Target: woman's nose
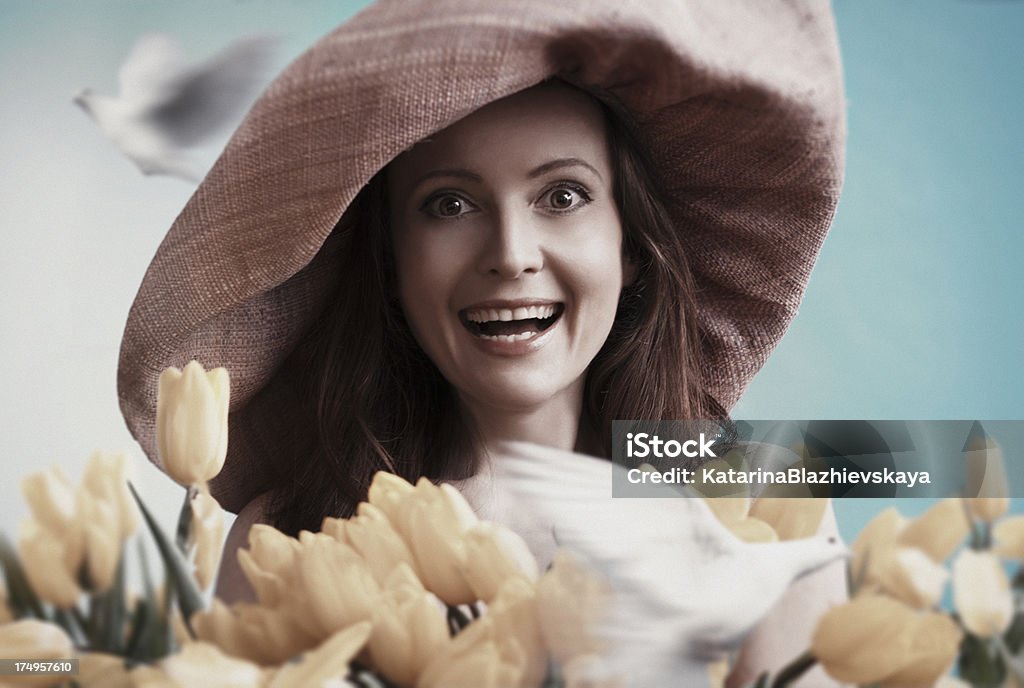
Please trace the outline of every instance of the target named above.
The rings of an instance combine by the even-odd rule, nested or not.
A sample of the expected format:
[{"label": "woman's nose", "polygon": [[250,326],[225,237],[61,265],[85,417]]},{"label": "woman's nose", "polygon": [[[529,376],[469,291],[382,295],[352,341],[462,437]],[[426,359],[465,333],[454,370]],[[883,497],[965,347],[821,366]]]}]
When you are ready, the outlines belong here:
[{"label": "woman's nose", "polygon": [[498,276],[505,279],[516,279],[523,275],[540,271],[544,265],[541,233],[529,211],[519,212],[510,211],[497,214],[493,225],[488,231],[486,240],[481,252],[479,266],[480,272],[489,276]]}]

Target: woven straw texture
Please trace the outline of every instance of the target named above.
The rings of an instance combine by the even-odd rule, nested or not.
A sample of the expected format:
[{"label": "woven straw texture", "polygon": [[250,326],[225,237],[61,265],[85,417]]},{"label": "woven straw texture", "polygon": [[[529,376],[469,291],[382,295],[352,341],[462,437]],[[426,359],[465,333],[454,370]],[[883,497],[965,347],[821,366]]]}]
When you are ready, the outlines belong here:
[{"label": "woven straw texture", "polygon": [[844,126],[841,75],[834,27],[827,2],[792,0],[589,0],[476,0],[395,0],[372,6],[325,37],[289,66],[260,98],[170,230],[149,267],[128,317],[119,360],[118,384],[121,407],[131,431],[154,463],[157,378],[164,367],[197,359],[208,367],[227,366],[233,379],[229,462],[211,487],[225,508],[236,511],[267,486],[268,465],[310,420],[296,416],[294,370],[287,360],[335,289],[336,250],[329,236],[350,202],[372,176],[407,147],[489,103],[558,74],[616,96],[634,116],[670,197],[669,208],[693,260],[704,345],[704,374],[710,390],[727,409],[733,405],[784,333],[796,310],[835,209],[841,184]]}]

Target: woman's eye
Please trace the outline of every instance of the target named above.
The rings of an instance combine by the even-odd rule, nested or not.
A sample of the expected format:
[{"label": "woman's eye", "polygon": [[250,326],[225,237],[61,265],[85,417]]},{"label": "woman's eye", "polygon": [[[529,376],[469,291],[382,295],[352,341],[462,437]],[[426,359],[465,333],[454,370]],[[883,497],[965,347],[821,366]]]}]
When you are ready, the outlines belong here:
[{"label": "woman's eye", "polygon": [[572,211],[590,202],[591,198],[584,188],[572,186],[558,186],[551,189],[545,193],[542,199],[547,208],[556,212],[567,212]]},{"label": "woman's eye", "polygon": [[458,218],[476,209],[474,205],[465,199],[457,195],[449,193],[445,193],[428,198],[426,202],[422,205],[422,210],[433,217],[449,219]]}]

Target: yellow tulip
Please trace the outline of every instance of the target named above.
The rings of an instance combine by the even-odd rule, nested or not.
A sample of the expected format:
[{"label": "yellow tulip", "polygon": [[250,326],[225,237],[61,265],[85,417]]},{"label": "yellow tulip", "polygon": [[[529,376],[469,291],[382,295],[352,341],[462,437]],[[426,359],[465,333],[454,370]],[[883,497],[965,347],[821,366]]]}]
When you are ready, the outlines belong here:
[{"label": "yellow tulip", "polygon": [[1003,519],[995,524],[992,531],[994,543],[993,549],[998,555],[1008,559],[1024,560],[1024,514]]},{"label": "yellow tulip", "polygon": [[459,649],[439,657],[427,667],[416,684],[416,688],[505,688],[516,685],[516,668],[506,662],[497,643],[490,639],[482,636],[477,643],[470,645],[467,641],[474,636],[468,635],[468,629],[458,635],[452,645]]},{"label": "yellow tulip", "polygon": [[283,598],[291,594],[292,580],[297,576],[295,566],[300,548],[298,541],[285,535],[271,526],[263,524],[254,524],[249,531],[249,550],[239,549],[237,554],[240,567],[255,592],[260,603],[269,607],[276,607]]},{"label": "yellow tulip", "polygon": [[750,508],[750,516],[765,522],[777,533],[778,539],[782,541],[809,538],[817,533],[828,505],[828,500],[824,498],[777,498],[763,497],[753,501]]},{"label": "yellow tulip", "polygon": [[137,530],[139,517],[136,504],[127,486],[129,478],[129,465],[125,454],[112,454],[96,451],[88,460],[82,477],[82,489],[86,490],[96,499],[111,505],[116,513],[118,537],[122,540],[133,534]]},{"label": "yellow tulip", "polygon": [[19,556],[24,568],[29,584],[40,598],[60,608],[70,608],[76,603],[81,593],[75,576],[66,564],[67,557],[66,544],[48,530],[42,528],[31,519],[23,522],[19,539]]},{"label": "yellow tulip", "polygon": [[85,563],[88,576],[88,584],[94,592],[103,592],[109,589],[112,584],[120,557],[122,540],[120,536],[121,527],[116,505],[108,501],[97,499],[88,490],[80,490],[78,496],[78,505],[79,517],[84,525],[85,539]]},{"label": "yellow tulip", "polygon": [[165,470],[175,481],[186,486],[210,480],[220,472],[226,458],[228,435],[229,378],[226,369],[220,368],[207,371],[195,360],[179,370],[170,366],[160,374],[157,410],[157,441],[159,456]]},{"label": "yellow tulip", "polygon": [[[258,605],[238,603],[233,608],[249,646],[254,654],[247,657],[253,661],[266,665],[277,664],[287,661],[298,654],[314,647],[328,635],[311,633],[308,608],[300,604],[276,610],[267,609]],[[297,596],[305,593],[295,592]]]},{"label": "yellow tulip", "polygon": [[850,566],[855,580],[867,575],[866,565],[876,558],[876,553],[880,553],[895,546],[899,535],[906,523],[906,519],[892,506],[884,510],[874,517],[862,530],[851,546],[852,557]]},{"label": "yellow tulip", "polygon": [[75,678],[76,683],[83,688],[134,688],[134,684],[130,675],[125,666],[125,661],[123,657],[102,653],[94,653],[90,652],[79,657],[79,674]]},{"label": "yellow tulip", "polygon": [[321,686],[331,679],[343,677],[348,674],[350,662],[365,644],[371,632],[371,623],[363,622],[337,632],[315,649],[306,653],[296,662],[287,664],[276,673],[270,683],[268,688],[305,688],[309,686]]},{"label": "yellow tulip", "polygon": [[386,514],[393,524],[398,524],[397,519],[402,502],[413,493],[414,487],[409,482],[398,476],[384,471],[378,471],[373,478],[368,493],[368,501]]},{"label": "yellow tulip", "polygon": [[194,614],[190,621],[195,632],[197,639],[216,645],[224,652],[233,656],[247,658],[255,655],[250,643],[246,630],[242,627],[238,618],[220,599],[214,598],[210,607]]},{"label": "yellow tulip", "polygon": [[1009,505],[1007,476],[1001,448],[988,436],[971,441],[967,448],[966,455],[966,496],[966,506],[974,517],[990,523],[1001,517],[1008,511]]},{"label": "yellow tulip", "polygon": [[1013,595],[1005,572],[997,556],[991,552],[963,549],[953,563],[953,580],[954,604],[964,627],[977,636],[992,637],[1003,633],[1011,622],[1014,610]]},{"label": "yellow tulip", "polygon": [[944,562],[960,545],[968,534],[970,527],[960,499],[948,498],[937,503],[920,516],[909,522],[899,534],[898,540],[901,545],[916,547],[922,550],[938,563]]},{"label": "yellow tulip", "polygon": [[297,559],[298,588],[289,593],[297,598],[296,605],[303,611],[295,620],[323,638],[359,622],[371,620],[380,595],[380,589],[364,560],[350,547],[326,535],[303,533],[305,542],[300,542],[301,549]]},{"label": "yellow tulip", "polygon": [[522,577],[531,582],[536,581],[539,574],[537,561],[522,538],[505,526],[488,522],[482,522],[467,530],[464,542],[464,559],[460,568],[470,587],[478,598],[488,603],[492,602],[505,581],[514,576]]},{"label": "yellow tulip", "polygon": [[469,528],[477,523],[477,518],[461,494],[449,485],[436,486],[422,477],[411,493],[407,493],[398,505],[397,517],[392,520],[415,556],[416,569],[426,588],[448,604],[455,605],[474,602],[477,598],[461,571],[460,564],[464,559],[465,535]]},{"label": "yellow tulip", "polygon": [[942,565],[937,564],[921,550],[909,547],[887,546],[871,551],[862,583],[864,587],[878,589],[894,597],[900,601],[916,609],[926,609],[937,604],[942,595],[949,573]]},{"label": "yellow tulip", "polygon": [[393,570],[401,564],[405,564],[415,570],[415,561],[411,551],[382,510],[370,503],[362,503],[358,505],[357,515],[345,522],[343,540],[335,535],[334,539],[350,544],[363,558],[369,566],[376,580],[381,583],[388,579]]},{"label": "yellow tulip", "polygon": [[184,645],[181,651],[163,660],[159,665],[162,670],[174,684],[182,686],[202,686],[206,688],[234,688],[257,687],[263,685],[263,676],[261,668],[252,662],[224,655],[216,646],[203,642],[192,642]]},{"label": "yellow tulip", "polygon": [[862,595],[827,612],[818,623],[812,639],[812,652],[830,676],[839,681],[861,684],[878,683],[882,686],[930,686],[940,676],[946,673],[957,656],[962,635],[954,622],[946,615],[932,612],[918,613],[890,598],[874,595]]},{"label": "yellow tulip", "polygon": [[611,597],[611,588],[592,571],[586,568],[576,556],[564,550],[560,550],[555,553],[552,565],[537,583],[537,606],[541,632],[546,645],[555,659],[563,666],[574,657],[599,653],[604,647],[595,634],[598,624],[608,610]]},{"label": "yellow tulip", "polygon": [[60,467],[53,467],[30,475],[24,478],[21,485],[22,493],[34,517],[43,527],[59,533],[77,527],[76,510],[76,493],[73,484]]},{"label": "yellow tulip", "polygon": [[134,688],[180,688],[180,686],[169,677],[160,669],[154,666],[148,665],[141,665],[131,670],[129,673]]},{"label": "yellow tulip", "polygon": [[0,657],[30,660],[51,659],[67,659],[72,657],[74,650],[71,640],[61,628],[51,623],[34,619],[24,619],[0,626]]},{"label": "yellow tulip", "polygon": [[705,502],[719,521],[728,528],[732,524],[746,519],[749,515],[750,501],[748,497],[703,497]]},{"label": "yellow tulip", "polygon": [[[620,676],[612,674],[606,662],[598,655],[581,655],[574,658],[561,666],[562,676],[565,682],[565,688],[625,688],[627,684]],[[729,670],[727,662],[723,660],[717,664],[709,665],[708,672],[709,684],[711,688],[719,688],[723,686]]]},{"label": "yellow tulip", "polygon": [[391,574],[386,582],[380,604],[375,611],[372,634],[369,640],[368,649],[374,667],[392,682],[402,685],[413,685],[425,667],[433,658],[447,649],[450,639],[442,603],[432,594],[426,591],[409,566],[401,563]]},{"label": "yellow tulip", "polygon": [[200,589],[206,589],[212,582],[220,562],[224,537],[224,513],[216,500],[209,494],[201,491],[191,500],[192,522],[190,537],[194,546],[195,577]]},{"label": "yellow tulip", "polygon": [[539,620],[537,592],[534,585],[522,577],[510,577],[501,587],[486,613],[493,623],[493,631],[500,644],[512,645],[508,655],[516,658],[519,676],[517,685],[532,688],[542,682],[547,671],[548,655],[544,642]]},{"label": "yellow tulip", "polygon": [[348,544],[352,544],[349,540],[346,532],[348,521],[344,519],[329,517],[325,517],[321,526],[320,532],[329,535],[339,541]]},{"label": "yellow tulip", "polygon": [[[27,661],[38,660],[69,659],[73,657],[73,646],[67,635],[56,625],[33,619],[26,619],[0,626],[0,657],[9,659],[14,658]],[[23,675],[5,675],[0,685],[7,686],[11,685],[52,686],[60,677],[53,675]]]}]

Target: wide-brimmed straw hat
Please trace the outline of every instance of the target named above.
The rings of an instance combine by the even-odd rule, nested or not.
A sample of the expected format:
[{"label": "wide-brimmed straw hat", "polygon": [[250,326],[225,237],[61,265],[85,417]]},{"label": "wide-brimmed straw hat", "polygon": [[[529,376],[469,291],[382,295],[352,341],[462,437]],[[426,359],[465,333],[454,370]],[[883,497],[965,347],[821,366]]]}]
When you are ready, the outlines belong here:
[{"label": "wide-brimmed straw hat", "polygon": [[212,489],[225,508],[236,511],[268,486],[271,466],[303,419],[296,418],[295,368],[288,359],[337,288],[336,243],[328,239],[349,204],[370,178],[405,149],[491,102],[556,76],[615,98],[631,115],[668,197],[668,207],[692,260],[704,349],[702,374],[708,390],[726,408],[731,408],[779,340],[795,313],[837,203],[842,178],[844,125],[840,64],[829,3],[809,0],[705,1],[393,0],[370,7],[319,41],[281,73],[256,103],[157,250],[129,314],[120,354],[118,382],[121,407],[131,431],[154,462],[157,380],[162,369],[196,358],[206,366],[227,366],[232,378],[230,457]]}]

